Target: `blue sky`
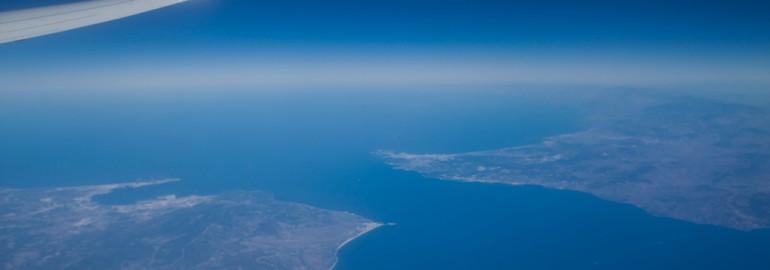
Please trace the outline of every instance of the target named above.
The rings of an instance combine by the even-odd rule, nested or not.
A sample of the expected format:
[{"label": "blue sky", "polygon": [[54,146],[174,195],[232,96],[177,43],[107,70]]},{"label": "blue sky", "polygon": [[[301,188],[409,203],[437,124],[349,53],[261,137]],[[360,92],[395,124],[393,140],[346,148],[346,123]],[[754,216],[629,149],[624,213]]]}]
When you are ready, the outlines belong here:
[{"label": "blue sky", "polygon": [[[186,3],[130,18],[56,35],[0,46],[0,79],[7,81],[7,88],[32,89],[50,86],[39,82],[57,80],[70,87],[78,87],[72,76],[94,74],[102,80],[89,82],[101,88],[122,84],[128,87],[186,87],[185,77],[196,76],[196,85],[217,85],[230,82],[233,86],[260,84],[270,85],[301,82],[305,84],[372,83],[398,82],[403,83],[557,83],[630,85],[650,83],[767,83],[770,79],[770,2],[764,1],[354,1],[308,1],[192,0]],[[73,1],[59,0],[29,0],[0,3],[2,10]],[[128,85],[125,81],[137,82],[138,78],[145,78],[141,85]],[[31,76],[48,79],[29,84]]]}]

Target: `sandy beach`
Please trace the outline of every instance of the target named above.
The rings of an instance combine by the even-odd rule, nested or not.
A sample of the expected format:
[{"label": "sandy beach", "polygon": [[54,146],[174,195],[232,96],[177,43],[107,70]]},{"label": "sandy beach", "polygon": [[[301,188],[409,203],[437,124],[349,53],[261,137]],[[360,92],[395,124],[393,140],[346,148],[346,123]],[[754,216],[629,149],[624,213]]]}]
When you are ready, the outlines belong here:
[{"label": "sandy beach", "polygon": [[[369,232],[382,226],[385,224],[373,222],[368,222],[370,223],[364,223],[364,228],[360,230],[357,234],[343,242],[337,247],[336,252],[337,253],[346,245],[352,241]],[[339,262],[339,257],[337,257],[337,261],[328,269],[332,270],[336,267],[338,260]]]}]

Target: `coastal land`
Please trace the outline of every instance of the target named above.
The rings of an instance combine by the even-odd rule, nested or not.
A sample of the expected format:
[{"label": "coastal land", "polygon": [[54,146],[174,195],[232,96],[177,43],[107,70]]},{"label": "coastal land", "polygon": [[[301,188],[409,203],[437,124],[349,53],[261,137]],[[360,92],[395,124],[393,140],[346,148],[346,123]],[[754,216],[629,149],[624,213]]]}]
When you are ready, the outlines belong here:
[{"label": "coastal land", "polygon": [[651,93],[608,91],[607,92],[572,94],[583,114],[579,131],[545,138],[541,143],[491,150],[454,154],[420,154],[386,151],[375,152],[388,164],[398,169],[417,172],[425,176],[446,180],[540,186],[549,188],[586,192],[603,199],[634,205],[654,215],[678,219],[700,224],[710,224],[742,230],[770,228],[770,115],[764,107],[686,96],[657,95]]},{"label": "coastal land", "polygon": [[9,269],[213,269],[332,269],[337,261],[337,251],[348,242],[382,225],[350,213],[321,209],[298,203],[280,201],[265,193],[254,191],[234,191],[208,196],[184,196],[168,195],[124,205],[107,205],[98,203],[92,198],[120,189],[134,189],[178,181],[174,178],[154,181],[88,186],[29,189],[0,189],[0,268]]}]

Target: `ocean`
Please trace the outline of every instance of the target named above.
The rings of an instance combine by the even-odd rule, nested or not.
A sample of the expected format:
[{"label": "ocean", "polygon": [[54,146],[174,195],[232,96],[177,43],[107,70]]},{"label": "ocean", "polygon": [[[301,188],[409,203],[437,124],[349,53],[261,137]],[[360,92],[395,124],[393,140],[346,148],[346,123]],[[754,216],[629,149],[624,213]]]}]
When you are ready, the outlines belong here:
[{"label": "ocean", "polygon": [[164,90],[153,93],[85,93],[22,96],[0,100],[0,185],[8,187],[45,187],[99,184],[169,177],[183,179],[179,183],[117,193],[98,198],[105,203],[125,203],[166,194],[213,194],[232,189],[263,190],[282,200],[295,201],[329,209],[348,211],[392,226],[384,226],[353,241],[341,250],[337,269],[767,269],[770,264],[770,229],[746,232],[652,216],[635,207],[603,200],[587,194],[526,186],[452,182],[422,177],[417,173],[394,170],[371,152],[378,150],[417,153],[453,153],[493,149],[537,143],[545,137],[580,130],[581,108],[564,98],[549,98],[548,89],[519,90],[515,87],[428,87],[416,89],[288,89],[200,91]]}]

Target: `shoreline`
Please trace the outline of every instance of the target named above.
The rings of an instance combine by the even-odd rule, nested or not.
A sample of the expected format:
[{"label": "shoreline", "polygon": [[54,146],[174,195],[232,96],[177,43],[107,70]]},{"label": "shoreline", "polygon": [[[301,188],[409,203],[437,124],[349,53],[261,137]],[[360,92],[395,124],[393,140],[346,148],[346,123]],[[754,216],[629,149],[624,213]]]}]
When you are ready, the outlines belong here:
[{"label": "shoreline", "polygon": [[329,270],[333,270],[336,266],[339,261],[339,251],[346,245],[352,241],[362,236],[367,233],[385,225],[386,224],[374,222],[369,222],[362,224],[366,227],[360,231],[352,237],[346,240],[336,247],[335,253],[336,259],[334,263],[329,269]]}]

